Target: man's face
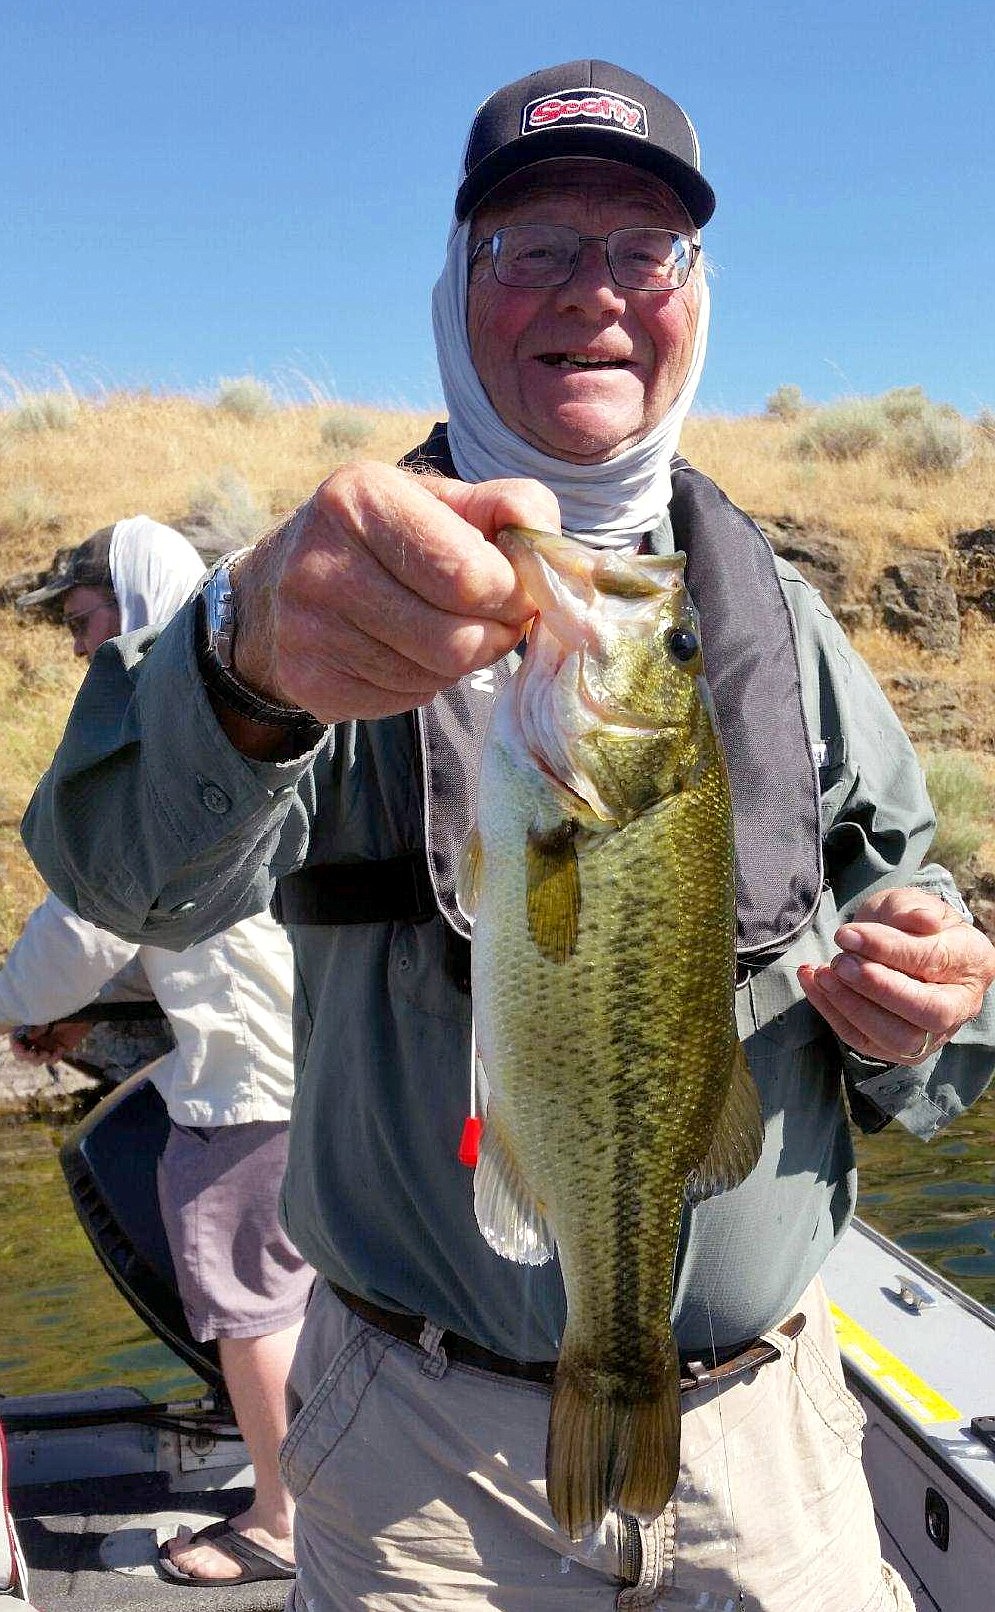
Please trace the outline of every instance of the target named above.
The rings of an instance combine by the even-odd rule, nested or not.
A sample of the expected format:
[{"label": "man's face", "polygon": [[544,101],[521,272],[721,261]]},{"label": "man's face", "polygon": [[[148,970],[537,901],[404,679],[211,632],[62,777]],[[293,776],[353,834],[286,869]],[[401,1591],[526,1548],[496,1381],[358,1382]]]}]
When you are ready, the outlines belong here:
[{"label": "man's face", "polygon": [[[603,243],[590,241],[584,244],[574,273],[568,284],[546,289],[511,288],[496,281],[489,255],[483,252],[473,268],[468,293],[468,335],[475,369],[495,410],[511,430],[544,453],[573,463],[603,462],[644,437],[663,418],[686,377],[692,353],[699,294],[696,274],[678,291],[659,293],[617,287],[609,271]],[[694,233],[683,206],[663,182],[621,163],[572,159],[545,163],[514,177],[477,208],[471,227],[471,247],[506,224],[534,222],[571,225],[582,236],[604,236],[618,228],[649,225]]]},{"label": "man's face", "polygon": [[90,586],[75,586],[65,594],[63,602],[63,623],[72,632],[74,653],[91,660],[101,644],[120,632],[120,618],[118,606],[112,594],[103,588]]}]

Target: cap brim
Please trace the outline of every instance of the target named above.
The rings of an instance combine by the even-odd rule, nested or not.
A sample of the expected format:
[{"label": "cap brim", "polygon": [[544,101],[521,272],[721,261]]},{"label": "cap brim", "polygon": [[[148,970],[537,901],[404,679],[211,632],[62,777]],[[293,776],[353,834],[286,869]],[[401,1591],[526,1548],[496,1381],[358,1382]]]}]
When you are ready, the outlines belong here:
[{"label": "cap brim", "polygon": [[54,582],[20,596],[15,600],[15,609],[19,611],[25,611],[46,605],[51,603],[71,590],[76,584],[71,581]]},{"label": "cap brim", "polygon": [[572,128],[531,133],[508,143],[481,161],[464,180],[457,193],[455,211],[456,221],[462,223],[491,190],[511,175],[535,164],[557,158],[590,157],[616,161],[652,173],[663,180],[682,202],[696,228],[704,227],[715,210],[716,200],[713,190],[699,172],[676,156],[625,134],[598,128]]}]

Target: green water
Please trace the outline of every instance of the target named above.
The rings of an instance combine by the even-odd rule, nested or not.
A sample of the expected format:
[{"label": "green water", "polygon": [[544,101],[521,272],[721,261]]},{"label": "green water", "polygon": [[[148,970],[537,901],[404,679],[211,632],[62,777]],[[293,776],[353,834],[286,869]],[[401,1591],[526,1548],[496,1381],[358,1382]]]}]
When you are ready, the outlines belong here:
[{"label": "green water", "polygon": [[197,1381],[173,1353],[153,1337],[104,1273],[76,1217],[58,1161],[57,1148],[62,1135],[50,1125],[35,1122],[0,1127],[0,1395],[127,1384],[141,1389],[152,1398],[193,1395]]},{"label": "green water", "polygon": [[860,1139],[857,1149],[860,1181],[859,1215],[995,1312],[995,1087],[929,1145],[924,1145],[893,1124],[877,1136]]},{"label": "green water", "polygon": [[[41,1123],[0,1128],[0,1395],[129,1383],[156,1397],[192,1394],[196,1382],[172,1353],[154,1339],[117,1292],[98,1263],[72,1209],[57,1160],[58,1131]],[[995,1090],[930,1145],[919,1144],[896,1126],[858,1144],[862,1188],[859,1213],[870,1222],[995,1311]]]}]

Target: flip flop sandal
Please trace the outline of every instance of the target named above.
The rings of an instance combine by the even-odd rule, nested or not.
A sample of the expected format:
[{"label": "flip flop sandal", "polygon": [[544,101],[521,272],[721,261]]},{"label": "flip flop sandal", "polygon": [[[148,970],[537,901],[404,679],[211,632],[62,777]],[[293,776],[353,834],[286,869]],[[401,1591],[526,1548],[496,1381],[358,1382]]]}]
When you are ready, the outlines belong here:
[{"label": "flip flop sandal", "polygon": [[201,1578],[181,1570],[170,1560],[168,1548],[171,1541],[165,1541],[158,1551],[158,1568],[168,1579],[185,1584],[219,1587],[270,1580],[289,1580],[297,1576],[295,1567],[258,1544],[247,1536],[232,1529],[227,1520],[221,1520],[199,1530],[184,1542],[184,1549],[208,1541],[239,1564],[240,1572],[233,1576],[218,1578]]}]

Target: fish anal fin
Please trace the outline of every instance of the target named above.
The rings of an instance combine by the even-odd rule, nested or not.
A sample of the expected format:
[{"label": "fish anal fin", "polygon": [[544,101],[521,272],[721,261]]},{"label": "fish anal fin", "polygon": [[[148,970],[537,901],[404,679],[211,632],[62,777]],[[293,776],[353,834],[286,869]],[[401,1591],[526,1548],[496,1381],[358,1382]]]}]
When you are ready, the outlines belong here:
[{"label": "fish anal fin", "polygon": [[564,963],[576,950],[581,899],[580,878],[575,839],[579,824],[571,818],[562,822],[550,831],[530,830],[526,845],[526,902],[528,931],[540,954],[552,962]]},{"label": "fish anal fin", "polygon": [[542,1265],[553,1256],[555,1240],[542,1208],[528,1185],[509,1144],[493,1102],[489,1106],[474,1176],[474,1209],[479,1228],[489,1246],[502,1257],[525,1265]]},{"label": "fish anal fin", "polygon": [[467,919],[472,920],[475,916],[479,901],[483,857],[481,836],[477,828],[473,827],[466,837],[458,860],[456,884],[456,899],[458,907]]},{"label": "fish anal fin", "polygon": [[746,1178],[758,1162],[763,1144],[764,1126],[760,1098],[741,1043],[737,1042],[729,1091],[708,1151],[701,1163],[688,1175],[685,1190],[688,1201],[694,1203],[738,1185]]},{"label": "fish anal fin", "polygon": [[616,1508],[649,1523],[662,1513],[676,1486],[680,1462],[680,1400],[678,1356],[673,1343],[667,1353],[666,1369],[647,1384],[645,1393],[634,1395],[630,1385],[615,1384],[611,1373],[573,1369],[566,1341],[556,1375],[550,1413],[546,1463],[547,1499],[557,1522],[575,1542],[597,1530],[609,1508]]}]

